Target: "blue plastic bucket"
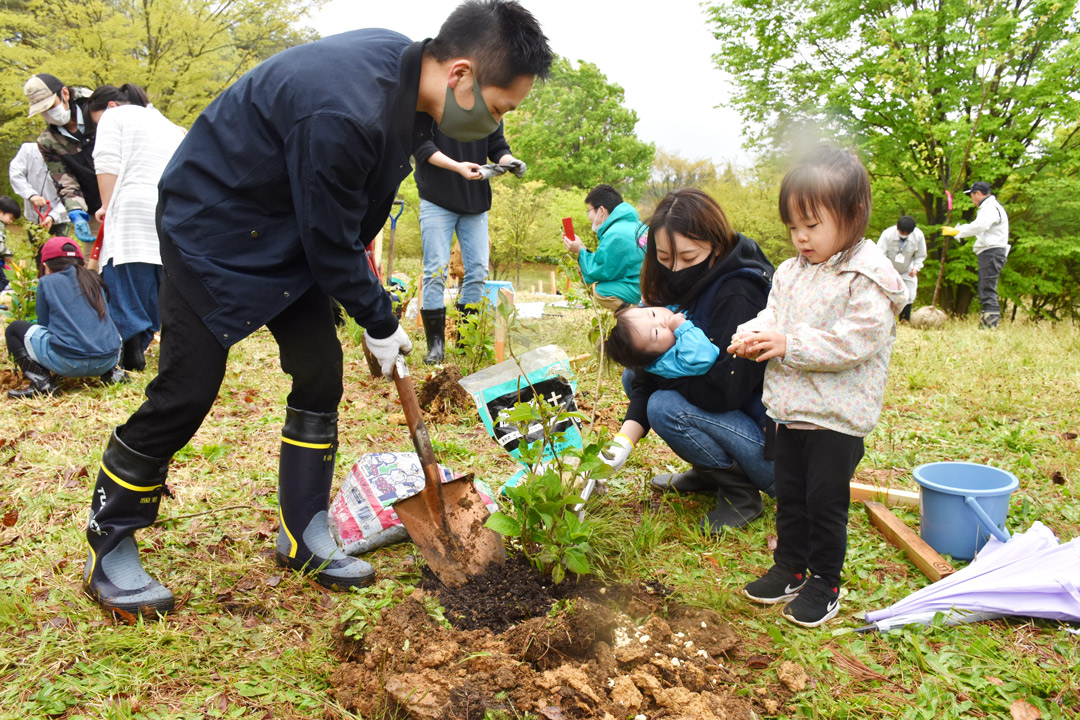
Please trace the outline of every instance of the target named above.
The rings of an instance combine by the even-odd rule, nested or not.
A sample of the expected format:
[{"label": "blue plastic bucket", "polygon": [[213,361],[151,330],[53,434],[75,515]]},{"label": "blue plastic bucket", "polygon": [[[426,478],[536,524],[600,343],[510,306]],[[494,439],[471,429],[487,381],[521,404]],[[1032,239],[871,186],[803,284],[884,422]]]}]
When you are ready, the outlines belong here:
[{"label": "blue plastic bucket", "polygon": [[968,462],[937,462],[918,466],[913,470],[914,477],[920,486],[920,536],[937,552],[961,560],[971,560],[992,535],[1005,543],[1010,535],[1004,528],[1011,494],[1018,488],[1018,479],[1011,473],[994,467]]}]

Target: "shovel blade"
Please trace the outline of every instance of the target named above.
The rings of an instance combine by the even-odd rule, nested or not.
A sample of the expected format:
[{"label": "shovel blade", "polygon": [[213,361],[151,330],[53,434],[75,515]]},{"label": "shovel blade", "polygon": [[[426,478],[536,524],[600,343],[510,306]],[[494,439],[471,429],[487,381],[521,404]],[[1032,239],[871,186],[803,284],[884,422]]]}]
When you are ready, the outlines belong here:
[{"label": "shovel blade", "polygon": [[394,509],[413,541],[418,547],[429,566],[443,584],[453,587],[462,584],[470,577],[484,573],[491,564],[501,564],[506,557],[502,537],[484,525],[489,513],[471,480],[460,479],[442,484],[444,512],[440,515],[432,510],[432,503],[425,497],[426,489],[419,494],[394,504]]}]

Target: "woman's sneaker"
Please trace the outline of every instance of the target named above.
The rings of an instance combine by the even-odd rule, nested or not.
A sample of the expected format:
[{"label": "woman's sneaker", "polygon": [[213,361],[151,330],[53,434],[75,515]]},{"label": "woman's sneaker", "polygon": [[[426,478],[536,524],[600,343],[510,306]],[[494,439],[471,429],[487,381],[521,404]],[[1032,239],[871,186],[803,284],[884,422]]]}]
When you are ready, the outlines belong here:
[{"label": "woman's sneaker", "polygon": [[794,623],[804,627],[812,628],[820,626],[837,615],[839,610],[839,598],[838,587],[831,586],[819,575],[812,575],[803,588],[794,599],[784,607],[782,613],[785,618]]},{"label": "woman's sneaker", "polygon": [[743,590],[744,595],[757,602],[764,604],[773,604],[794,599],[806,582],[806,573],[795,573],[773,565],[764,576],[746,585]]}]

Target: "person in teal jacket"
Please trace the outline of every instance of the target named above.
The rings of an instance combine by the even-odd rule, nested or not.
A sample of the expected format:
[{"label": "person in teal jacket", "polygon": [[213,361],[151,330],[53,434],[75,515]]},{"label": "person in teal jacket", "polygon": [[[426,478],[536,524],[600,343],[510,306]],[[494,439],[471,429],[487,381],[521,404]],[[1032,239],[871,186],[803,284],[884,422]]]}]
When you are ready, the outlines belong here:
[{"label": "person in teal jacket", "polygon": [[601,184],[592,189],[586,198],[588,216],[600,242],[595,252],[586,249],[580,238],[563,236],[564,244],[569,252],[576,255],[584,280],[591,288],[595,301],[603,307],[617,311],[640,302],[640,269],[645,256],[644,246],[638,241],[645,228],[640,221],[637,211],[629,204],[623,201],[621,194],[611,185]]}]

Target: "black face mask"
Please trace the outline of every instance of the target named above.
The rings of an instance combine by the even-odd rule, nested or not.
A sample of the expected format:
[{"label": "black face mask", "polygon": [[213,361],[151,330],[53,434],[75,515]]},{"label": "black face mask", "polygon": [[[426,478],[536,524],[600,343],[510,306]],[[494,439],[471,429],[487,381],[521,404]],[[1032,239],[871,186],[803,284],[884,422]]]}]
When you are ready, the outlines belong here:
[{"label": "black face mask", "polygon": [[677,295],[681,296],[691,291],[711,270],[708,257],[697,264],[674,271],[659,263],[659,276],[666,285]]}]

